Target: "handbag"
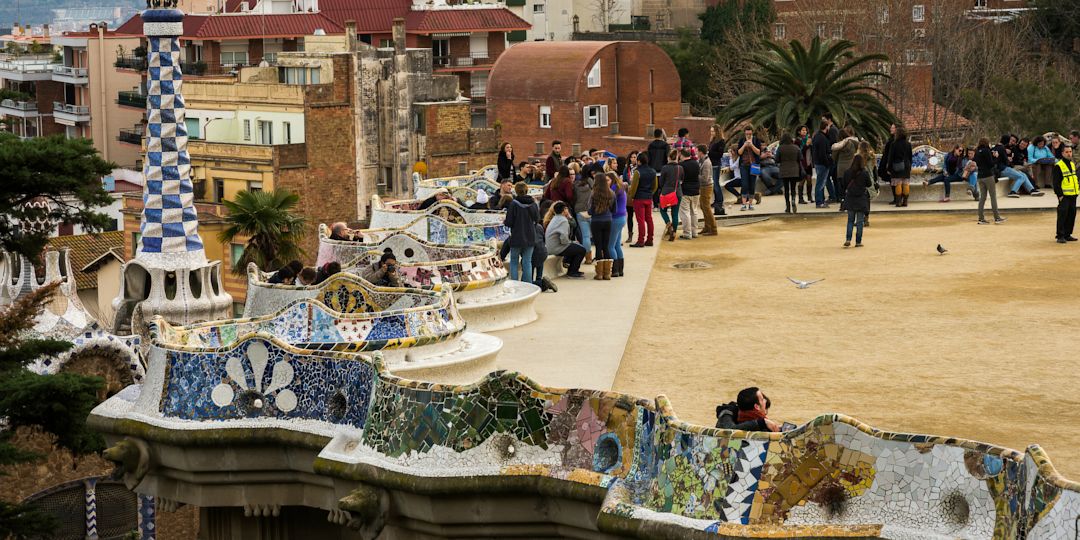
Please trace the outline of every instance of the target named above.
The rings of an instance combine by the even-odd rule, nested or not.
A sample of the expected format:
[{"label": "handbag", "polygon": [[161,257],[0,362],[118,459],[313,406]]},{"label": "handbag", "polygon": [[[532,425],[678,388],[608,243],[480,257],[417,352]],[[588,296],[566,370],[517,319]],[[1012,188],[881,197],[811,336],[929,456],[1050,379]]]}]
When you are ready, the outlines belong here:
[{"label": "handbag", "polygon": [[902,174],[907,172],[907,165],[905,161],[895,161],[890,164],[892,174]]},{"label": "handbag", "polygon": [[760,175],[761,173],[761,168],[759,163],[754,163],[750,165],[750,174],[753,175]]},{"label": "handbag", "polygon": [[664,209],[673,207],[679,204],[678,192],[679,188],[679,183],[682,177],[683,171],[682,166],[677,166],[677,174],[675,188],[674,190],[666,194],[662,193],[659,198],[659,204],[660,208]]}]

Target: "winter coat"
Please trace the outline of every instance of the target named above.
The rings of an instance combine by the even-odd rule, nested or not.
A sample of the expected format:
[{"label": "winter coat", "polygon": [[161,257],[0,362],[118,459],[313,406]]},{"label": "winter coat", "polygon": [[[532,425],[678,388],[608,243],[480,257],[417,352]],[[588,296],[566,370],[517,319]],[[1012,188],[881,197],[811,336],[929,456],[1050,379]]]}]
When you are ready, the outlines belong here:
[{"label": "winter coat", "polygon": [[591,195],[594,184],[593,179],[586,177],[582,177],[574,182],[573,187],[574,192],[573,211],[577,213],[587,212],[590,205]]},{"label": "winter coat", "polygon": [[864,213],[869,213],[870,207],[870,203],[868,189],[872,184],[870,176],[865,169],[857,170],[849,169],[844,175],[843,179],[846,185],[844,205],[847,210]]},{"label": "winter coat", "polygon": [[539,209],[531,196],[526,195],[517,197],[508,206],[503,224],[510,228],[510,236],[507,241],[511,248],[525,248],[535,245],[536,241],[534,224],[539,220]]},{"label": "winter coat", "polygon": [[682,188],[684,172],[679,164],[673,163],[667,163],[660,172],[660,195],[676,192],[681,199],[683,193]]},{"label": "winter coat", "polygon": [[670,145],[665,141],[658,139],[654,139],[648,146],[646,152],[648,156],[650,166],[655,170],[660,170],[667,162],[667,158],[670,151]]},{"label": "winter coat", "polygon": [[569,220],[564,216],[560,214],[556,214],[548,224],[545,234],[545,245],[548,253],[552,255],[559,255],[569,246],[573,243],[571,236],[571,226]]},{"label": "winter coat", "polygon": [[701,170],[699,162],[694,157],[680,162],[684,172],[684,176],[682,182],[682,189],[684,195],[691,196],[699,196],[701,187],[700,178]]},{"label": "winter coat", "polygon": [[853,137],[849,137],[831,146],[833,160],[837,167],[837,174],[844,174],[850,167],[858,149],[858,141]]},{"label": "winter coat", "polygon": [[780,178],[785,179],[800,178],[802,175],[800,164],[800,148],[794,144],[788,144],[782,145],[777,148],[776,156],[780,171]]},{"label": "winter coat", "polygon": [[[891,178],[898,179],[907,179],[911,177],[912,161],[912,148],[907,139],[899,139],[892,142],[887,155],[883,162],[889,173]],[[893,164],[903,163],[903,168],[897,169]]]},{"label": "winter coat", "polygon": [[629,191],[633,200],[651,200],[653,194],[656,190],[658,186],[657,181],[657,173],[650,165],[642,165],[636,170],[630,186]]}]

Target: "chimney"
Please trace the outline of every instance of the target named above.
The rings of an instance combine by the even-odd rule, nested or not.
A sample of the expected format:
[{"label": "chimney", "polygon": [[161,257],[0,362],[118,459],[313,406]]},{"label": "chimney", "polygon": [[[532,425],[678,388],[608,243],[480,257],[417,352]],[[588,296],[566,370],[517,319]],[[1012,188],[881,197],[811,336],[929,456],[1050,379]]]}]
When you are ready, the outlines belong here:
[{"label": "chimney", "polygon": [[20,24],[17,22],[13,24],[11,32],[13,37],[19,37],[21,34],[21,28]]},{"label": "chimney", "polygon": [[405,19],[400,17],[393,20],[393,39],[395,54],[404,54],[406,46]]},{"label": "chimney", "polygon": [[346,37],[347,41],[347,51],[351,52],[356,50],[356,20],[345,20]]}]

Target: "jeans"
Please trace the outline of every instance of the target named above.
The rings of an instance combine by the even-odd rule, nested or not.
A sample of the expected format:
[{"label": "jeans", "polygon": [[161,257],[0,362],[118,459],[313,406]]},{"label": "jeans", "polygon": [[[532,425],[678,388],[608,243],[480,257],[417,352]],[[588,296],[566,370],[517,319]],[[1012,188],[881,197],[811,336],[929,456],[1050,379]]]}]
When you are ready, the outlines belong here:
[{"label": "jeans", "polygon": [[633,210],[638,229],[637,236],[637,243],[642,244],[646,242],[652,242],[654,235],[654,226],[652,216],[652,199],[639,200],[634,198],[633,203]]},{"label": "jeans", "polygon": [[781,192],[783,188],[783,184],[780,178],[779,166],[773,166],[771,167],[762,167],[761,179],[768,191],[768,194],[777,194]]},{"label": "jeans", "polygon": [[692,238],[699,235],[696,233],[697,217],[701,213],[700,204],[700,195],[684,195],[679,204],[679,219],[682,225],[684,235]]},{"label": "jeans", "polygon": [[712,189],[713,197],[713,209],[722,208],[723,202],[723,187],[720,181],[721,175],[721,167],[717,166],[713,166],[713,185]]},{"label": "jeans", "polygon": [[988,195],[990,196],[992,210],[995,220],[1000,219],[1000,215],[996,198],[996,191],[995,186],[997,177],[991,176],[978,178],[979,188],[978,219],[985,222],[984,213],[985,202]]},{"label": "jeans", "polygon": [[590,223],[592,236],[595,240],[595,246],[596,250],[595,257],[596,260],[608,259],[612,258],[608,248],[610,244],[612,229],[612,222],[608,220],[606,221],[594,221]]},{"label": "jeans", "polygon": [[584,247],[588,253],[592,247],[592,241],[591,228],[590,226],[591,218],[586,218],[583,213],[576,213],[575,215],[578,225],[579,233],[583,247]]},{"label": "jeans", "polygon": [[586,251],[583,246],[577,243],[571,243],[559,254],[569,266],[568,273],[573,274],[579,273],[581,264],[585,257]]},{"label": "jeans", "polygon": [[1026,175],[1010,167],[1006,167],[1000,172],[1004,176],[1014,181],[1009,192],[1017,192],[1022,188],[1026,188],[1030,194],[1035,188]]},{"label": "jeans", "polygon": [[853,227],[856,231],[856,237],[855,235],[856,244],[861,244],[864,227],[864,219],[862,213],[848,209],[848,217],[846,227],[846,241],[851,241],[852,237]]},{"label": "jeans", "polygon": [[680,197],[679,203],[668,208],[661,208],[660,211],[661,216],[665,224],[671,224],[676,231],[679,226],[679,210],[682,200]]},{"label": "jeans", "polygon": [[627,222],[627,216],[613,217],[611,222],[610,237],[608,245],[608,252],[613,259],[623,259],[623,251],[621,247],[621,233]]},{"label": "jeans", "polygon": [[757,177],[750,173],[751,169],[750,165],[740,165],[740,174],[742,189],[742,197],[744,204],[753,199],[756,189],[756,183]]},{"label": "jeans", "polygon": [[949,175],[943,174],[939,174],[929,181],[928,184],[931,185],[943,182],[944,186],[945,197],[950,197],[951,193],[951,182],[963,181],[963,178],[955,174]]},{"label": "jeans", "polygon": [[[526,247],[511,247],[509,255],[510,259],[509,264],[509,279],[521,281],[530,281],[533,275],[532,264],[532,254],[534,246]],[[519,264],[520,266],[520,274],[519,271]]]},{"label": "jeans", "polygon": [[815,194],[815,202],[817,205],[821,205],[825,204],[825,188],[828,181],[830,168],[826,165],[815,165],[814,169],[816,175],[814,192]]},{"label": "jeans", "polygon": [[723,188],[733,194],[737,201],[742,197],[739,190],[742,184],[740,179],[733,179],[726,182]]}]

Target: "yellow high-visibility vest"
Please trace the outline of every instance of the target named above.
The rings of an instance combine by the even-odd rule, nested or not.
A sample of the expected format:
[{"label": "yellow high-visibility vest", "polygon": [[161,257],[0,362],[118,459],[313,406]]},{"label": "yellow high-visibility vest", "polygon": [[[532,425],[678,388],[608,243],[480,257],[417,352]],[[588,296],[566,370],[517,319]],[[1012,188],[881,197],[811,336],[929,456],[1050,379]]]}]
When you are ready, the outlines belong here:
[{"label": "yellow high-visibility vest", "polygon": [[1075,196],[1080,195],[1080,188],[1074,163],[1064,160],[1059,160],[1058,167],[1062,173],[1063,178],[1061,187],[1062,191],[1065,196]]}]

